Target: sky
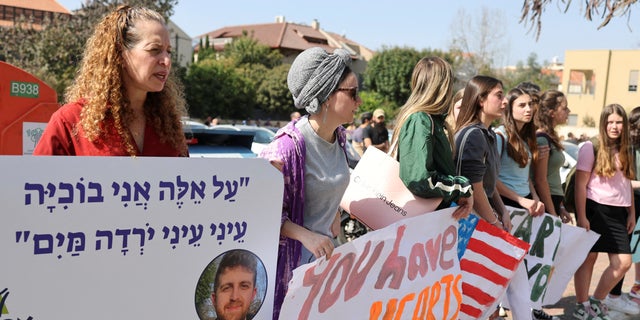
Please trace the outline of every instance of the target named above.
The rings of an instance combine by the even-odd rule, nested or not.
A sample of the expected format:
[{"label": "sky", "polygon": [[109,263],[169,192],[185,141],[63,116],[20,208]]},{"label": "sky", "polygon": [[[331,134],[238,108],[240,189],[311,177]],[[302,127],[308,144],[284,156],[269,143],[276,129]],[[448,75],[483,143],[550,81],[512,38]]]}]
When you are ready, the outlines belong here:
[{"label": "sky", "polygon": [[[489,18],[495,26],[492,31],[501,37],[495,42],[500,51],[497,65],[514,65],[519,62],[525,62],[531,53],[536,53],[538,62],[564,61],[565,50],[622,49],[640,49],[640,6],[635,6],[630,19],[625,16],[613,19],[606,27],[598,30],[601,19],[597,15],[592,22],[584,19],[584,1],[572,1],[568,11],[564,13],[564,6],[557,0],[548,6],[542,17],[542,31],[537,42],[534,31],[529,31],[530,25],[519,24],[520,12],[524,0],[454,0],[442,1],[408,0],[380,1],[358,0],[333,0],[315,1],[293,0],[180,0],[171,19],[192,38],[197,38],[202,34],[228,26],[245,25],[275,22],[276,16],[284,16],[286,21],[310,25],[315,18],[324,30],[340,34],[372,50],[396,46],[423,49],[435,49],[446,50],[450,47],[454,26],[463,23],[462,15],[473,21],[479,19],[483,8],[488,9],[491,14]],[[56,0],[69,10],[79,9],[83,0]],[[461,8],[465,14],[461,15]]]}]

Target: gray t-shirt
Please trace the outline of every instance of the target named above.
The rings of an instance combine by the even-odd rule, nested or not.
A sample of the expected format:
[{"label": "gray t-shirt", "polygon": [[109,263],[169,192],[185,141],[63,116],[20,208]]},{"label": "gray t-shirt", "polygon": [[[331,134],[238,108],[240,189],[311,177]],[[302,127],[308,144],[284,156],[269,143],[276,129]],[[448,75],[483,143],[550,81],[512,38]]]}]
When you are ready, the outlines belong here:
[{"label": "gray t-shirt", "polygon": [[[304,178],[305,184],[304,227],[312,231],[332,237],[331,225],[335,218],[340,202],[349,182],[350,174],[344,150],[339,144],[337,139],[332,143],[328,142],[317,135],[311,126],[307,117],[303,117],[296,123],[296,127],[300,130],[304,138],[306,148],[305,173]],[[313,260],[313,255],[303,247],[301,262],[306,263]]]}]

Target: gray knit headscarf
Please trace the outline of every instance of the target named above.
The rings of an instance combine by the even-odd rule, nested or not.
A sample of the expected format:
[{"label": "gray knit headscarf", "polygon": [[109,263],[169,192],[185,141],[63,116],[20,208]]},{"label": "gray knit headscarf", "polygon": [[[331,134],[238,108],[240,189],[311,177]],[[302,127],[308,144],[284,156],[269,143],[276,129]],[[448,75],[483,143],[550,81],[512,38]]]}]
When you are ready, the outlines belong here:
[{"label": "gray knit headscarf", "polygon": [[318,113],[321,109],[321,105],[328,99],[330,95],[337,87],[341,76],[345,68],[351,65],[351,58],[349,52],[343,49],[336,49],[333,54],[329,54],[323,49],[318,47],[314,47],[306,50],[299,54],[293,63],[288,73],[287,82],[289,89],[293,96],[295,107],[299,109],[305,108],[311,114]]}]

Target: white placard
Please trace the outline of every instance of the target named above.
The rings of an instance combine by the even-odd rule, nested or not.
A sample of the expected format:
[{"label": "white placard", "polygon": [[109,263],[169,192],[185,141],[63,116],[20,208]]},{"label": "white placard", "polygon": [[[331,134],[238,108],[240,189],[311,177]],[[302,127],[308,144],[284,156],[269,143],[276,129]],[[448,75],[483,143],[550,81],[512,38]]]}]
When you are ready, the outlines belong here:
[{"label": "white placard", "polygon": [[196,310],[196,299],[200,299],[199,309],[212,308],[205,294],[195,295],[199,279],[209,264],[223,253],[236,249],[248,250],[258,257],[262,271],[258,273],[258,309],[254,319],[271,318],[283,189],[281,174],[263,159],[223,159],[116,157],[57,157],[1,156],[0,197],[2,205],[0,224],[0,250],[3,263],[0,272],[0,318],[42,319],[206,319],[214,314],[212,310]]}]

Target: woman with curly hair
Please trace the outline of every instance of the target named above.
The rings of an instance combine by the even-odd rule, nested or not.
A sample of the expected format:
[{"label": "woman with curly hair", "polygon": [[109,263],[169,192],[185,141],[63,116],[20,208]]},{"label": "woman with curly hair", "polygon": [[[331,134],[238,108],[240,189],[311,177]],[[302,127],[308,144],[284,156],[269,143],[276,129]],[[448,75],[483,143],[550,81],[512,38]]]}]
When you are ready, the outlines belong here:
[{"label": "woman with curly hair", "polygon": [[97,25],[92,36],[88,39],[78,75],[73,85],[68,88],[65,96],[66,104],[53,114],[34,152],[35,155],[123,156],[189,156],[180,120],[182,115],[186,115],[185,103],[181,89],[171,76],[171,48],[169,34],[163,17],[153,10],[136,7],[122,6],[106,16]]}]

